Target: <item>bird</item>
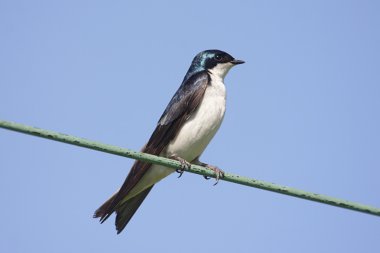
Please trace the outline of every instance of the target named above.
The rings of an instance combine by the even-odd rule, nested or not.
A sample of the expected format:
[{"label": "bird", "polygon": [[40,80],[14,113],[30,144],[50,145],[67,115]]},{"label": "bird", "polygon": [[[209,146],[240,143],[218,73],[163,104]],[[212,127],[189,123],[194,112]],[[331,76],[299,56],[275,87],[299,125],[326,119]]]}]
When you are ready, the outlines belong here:
[{"label": "bird", "polygon": [[[180,86],[170,101],[159,120],[149,140],[141,151],[147,153],[174,159],[180,162],[181,168],[176,171],[181,174],[192,164],[204,166],[214,171],[216,175],[216,183],[225,173],[217,167],[201,162],[199,158],[219,128],[223,120],[226,108],[226,89],[224,83],[225,76],[233,66],[244,63],[244,61],[236,59],[224,51],[213,49],[200,52],[194,58]],[[153,187],[157,182],[174,172],[173,169],[140,161],[135,161],[121,188],[96,210],[93,217],[100,218],[101,223],[107,220],[116,211],[115,226],[118,234],[122,232]]]}]

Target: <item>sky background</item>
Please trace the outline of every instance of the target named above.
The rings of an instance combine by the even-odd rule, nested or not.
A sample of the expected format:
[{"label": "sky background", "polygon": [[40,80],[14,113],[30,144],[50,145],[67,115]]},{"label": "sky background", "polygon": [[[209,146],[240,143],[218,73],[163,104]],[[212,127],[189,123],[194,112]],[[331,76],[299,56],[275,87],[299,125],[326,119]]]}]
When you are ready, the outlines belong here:
[{"label": "sky background", "polygon": [[[380,6],[379,1],[74,1],[8,1],[0,0],[0,118],[137,150],[147,141],[164,109],[181,82],[194,56],[204,49],[221,49],[247,62],[232,69],[225,80],[228,94],[227,111],[221,128],[203,155],[201,160],[218,166],[228,172],[380,207]],[[174,174],[157,184],[121,235],[116,235],[113,216],[102,225],[92,218],[93,213],[123,182],[133,160],[0,129],[0,252],[221,252],[380,252],[380,217],[368,215],[221,181],[217,186],[197,175],[186,173],[179,180]]]}]

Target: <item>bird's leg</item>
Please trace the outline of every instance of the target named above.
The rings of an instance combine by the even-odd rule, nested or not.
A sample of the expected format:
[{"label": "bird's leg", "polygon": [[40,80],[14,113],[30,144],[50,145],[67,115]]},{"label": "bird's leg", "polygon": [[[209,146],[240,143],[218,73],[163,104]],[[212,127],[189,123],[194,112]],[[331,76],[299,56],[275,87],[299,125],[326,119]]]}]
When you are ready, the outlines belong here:
[{"label": "bird's leg", "polygon": [[180,174],[178,177],[179,179],[182,176],[183,172],[191,167],[191,164],[189,162],[182,158],[176,155],[171,155],[169,158],[179,161],[181,163],[181,167],[180,169],[176,169],[176,172]]},{"label": "bird's leg", "polygon": [[[199,157],[198,157],[191,163],[205,167],[212,170],[216,175],[216,181],[214,185],[216,185],[219,181],[219,179],[224,177],[224,171],[220,169],[216,166],[215,166],[201,162],[200,160],[199,162]],[[207,176],[202,176],[207,180],[211,179]]]}]

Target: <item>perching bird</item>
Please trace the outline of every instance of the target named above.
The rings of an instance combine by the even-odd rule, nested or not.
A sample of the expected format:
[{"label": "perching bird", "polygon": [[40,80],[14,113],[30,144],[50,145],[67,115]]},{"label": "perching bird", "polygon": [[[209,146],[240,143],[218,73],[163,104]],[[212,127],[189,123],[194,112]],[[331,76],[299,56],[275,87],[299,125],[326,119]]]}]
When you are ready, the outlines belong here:
[{"label": "perching bird", "polygon": [[[182,170],[178,170],[181,174],[191,163],[205,166],[215,171],[217,180],[223,176],[223,171],[214,166],[200,162],[199,158],[221,125],[224,116],[226,103],[226,93],[224,79],[229,70],[235,65],[244,63],[244,61],[234,59],[231,55],[219,50],[206,50],[196,55],[181,85],[172,98],[158,122],[156,127],[147,144],[143,147],[142,152],[174,159],[180,161],[182,165]],[[154,165],[136,160],[121,188],[95,212],[94,218],[99,218],[102,223],[115,211],[117,216],[115,222],[117,234],[123,230],[152,188],[156,183],[173,172],[175,170],[159,165]]]}]

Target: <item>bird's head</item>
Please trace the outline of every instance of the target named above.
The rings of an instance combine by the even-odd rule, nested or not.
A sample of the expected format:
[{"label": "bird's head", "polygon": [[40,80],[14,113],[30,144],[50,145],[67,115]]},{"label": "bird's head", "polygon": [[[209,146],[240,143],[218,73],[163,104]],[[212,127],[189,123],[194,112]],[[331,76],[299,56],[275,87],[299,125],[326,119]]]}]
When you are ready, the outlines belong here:
[{"label": "bird's head", "polygon": [[206,50],[197,54],[193,60],[191,65],[184,79],[190,78],[189,77],[194,74],[206,70],[219,77],[223,79],[231,68],[236,65],[244,63],[245,62],[241,60],[237,60],[229,54],[220,50]]}]

